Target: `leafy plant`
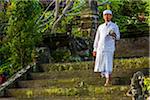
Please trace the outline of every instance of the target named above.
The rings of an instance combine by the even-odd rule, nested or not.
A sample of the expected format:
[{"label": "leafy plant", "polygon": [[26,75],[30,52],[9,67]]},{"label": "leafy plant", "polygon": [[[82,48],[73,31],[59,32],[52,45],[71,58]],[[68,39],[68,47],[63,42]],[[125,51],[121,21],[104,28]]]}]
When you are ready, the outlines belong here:
[{"label": "leafy plant", "polygon": [[149,95],[150,93],[150,78],[148,77],[143,79],[145,80],[144,81],[145,89],[148,93]]},{"label": "leafy plant", "polygon": [[[148,13],[150,12],[149,8],[148,1],[144,0],[138,0],[140,1],[132,0],[108,0],[111,2],[110,7],[110,8],[113,12],[113,22],[117,23],[119,27],[121,32],[128,34],[128,31],[133,30],[137,30],[136,26],[139,26],[139,23],[144,23],[139,21],[139,14],[143,13],[146,15],[144,16],[149,16]],[[107,7],[106,5],[102,6],[97,7],[102,15],[102,11],[103,11],[108,8]],[[103,21],[103,18],[100,18],[100,23],[104,22]],[[131,25],[135,27],[130,28],[127,26],[132,26]],[[148,22],[147,20],[144,22]],[[148,27],[148,26],[149,25],[145,26]],[[106,0],[101,0],[104,1]],[[132,33],[134,33],[133,31]]]},{"label": "leafy plant", "polygon": [[[9,76],[13,75],[14,72],[16,72],[10,63],[6,63],[0,66],[0,74],[7,74],[8,76],[6,77],[11,77]],[[9,65],[9,66],[8,67],[8,65]]]},{"label": "leafy plant", "polygon": [[70,50],[69,50],[66,48],[63,48],[59,49],[55,49],[57,50],[53,52],[52,55],[52,56],[54,60],[54,62],[65,62],[63,61],[67,62],[68,61],[70,56],[71,56],[71,54]]},{"label": "leafy plant", "polygon": [[[36,24],[35,23],[41,11],[41,9],[38,1],[34,0],[23,0],[25,1],[12,0],[10,5],[7,10],[7,16],[9,16],[8,26],[7,27],[5,31],[6,31],[6,37],[5,35],[6,41],[2,43],[2,48],[1,46],[0,50],[4,56],[5,54],[6,61],[4,61],[8,64],[8,68],[9,68],[9,64],[11,64],[14,69],[17,70],[24,67],[30,63],[32,62],[32,51],[35,47],[40,40],[41,42],[42,36],[42,35],[39,29],[38,30],[38,25]],[[9,63],[7,63],[8,61]]]}]

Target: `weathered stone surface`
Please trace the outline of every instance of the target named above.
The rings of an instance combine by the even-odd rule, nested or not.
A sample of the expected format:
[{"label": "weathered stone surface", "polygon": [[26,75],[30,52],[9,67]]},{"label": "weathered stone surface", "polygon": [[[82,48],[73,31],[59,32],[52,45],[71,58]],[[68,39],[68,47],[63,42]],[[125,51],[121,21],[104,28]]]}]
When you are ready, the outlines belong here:
[{"label": "weathered stone surface", "polygon": [[[67,96],[65,95],[72,96],[77,96],[81,95],[82,97],[82,95],[87,96],[97,96],[101,95],[100,96],[104,95],[109,96],[110,94],[110,96],[114,94],[118,94],[118,96],[122,97],[124,96],[124,92],[128,89],[128,86],[117,86],[109,87],[97,86],[99,87],[95,86],[89,86],[88,85],[87,90],[85,90],[81,87],[77,88],[71,87],[73,88],[62,88],[52,87],[32,89],[33,88],[19,89],[10,89],[6,92],[8,92],[8,95],[20,98],[27,98],[38,97],[39,95],[47,97],[45,96]],[[85,94],[83,93],[86,92]]]},{"label": "weathered stone surface", "polygon": [[[4,83],[0,85],[0,93],[4,92],[4,88],[5,89],[12,84],[18,79],[22,76],[24,75],[22,74],[24,74],[28,71],[30,71],[28,70],[32,67],[31,66],[27,66],[27,67],[22,69],[12,76],[9,80]],[[2,95],[3,95],[3,94],[2,93]]]},{"label": "weathered stone surface", "polygon": [[[69,63],[63,63],[49,64],[45,64],[41,65],[41,70],[42,68],[45,72],[58,71],[67,71],[80,70],[84,70],[93,69],[94,67],[94,62],[90,62],[89,60],[89,62],[85,62]],[[114,60],[114,70],[117,71],[117,70],[121,71],[121,72],[129,69],[129,70],[133,69],[131,70],[138,70],[144,68],[148,68],[149,64],[149,58],[134,58],[132,59],[118,59]]]},{"label": "weathered stone surface", "polygon": [[116,47],[116,51],[115,56],[118,57],[130,57],[145,56],[149,56],[149,37],[139,37],[135,38],[124,38],[118,41],[117,40]]},{"label": "weathered stone surface", "polygon": [[[83,81],[84,82],[89,85],[94,85],[95,87],[95,85],[99,86],[100,84],[102,87],[105,82],[105,80],[103,77],[102,79],[98,77],[101,75],[96,75],[98,76],[94,75],[96,76],[82,77],[78,77],[68,78],[64,78],[48,79],[32,80],[19,81],[17,85],[17,88],[35,88],[44,87],[42,88],[47,87],[52,87],[54,86],[63,88],[68,87],[74,87],[78,86],[79,83]],[[112,84],[115,85],[125,85],[130,83],[130,77],[112,77]]]},{"label": "weathered stone surface", "polygon": [[[125,94],[129,88],[130,80],[130,79],[134,72],[138,70],[143,70],[144,72],[149,71],[149,69],[145,63],[147,63],[148,58],[139,58],[137,59],[127,59],[121,60],[117,59],[113,62],[115,62],[114,70],[112,76],[112,82],[113,86],[108,87],[104,87],[103,85],[105,81],[105,79],[99,77],[99,73],[94,73],[93,70],[93,66],[94,68],[93,62],[85,62],[73,63],[49,64],[45,64],[41,65],[41,68],[43,68],[45,72],[35,73],[30,73],[30,80],[18,80],[17,85],[16,83],[16,88],[10,88],[6,90],[6,96],[10,96],[16,99],[17,100],[27,100],[25,99],[32,100],[62,100],[62,98],[65,100],[83,100],[112,100],[113,97],[114,99],[115,100],[130,100],[131,98],[126,96],[126,94]],[[134,65],[137,64],[136,66]]]},{"label": "weathered stone surface", "polygon": [[132,97],[132,100],[145,100],[145,92],[143,88],[144,88],[144,75],[141,71],[137,71],[139,72],[134,73],[132,79],[131,80],[130,89],[127,94],[127,95]]}]

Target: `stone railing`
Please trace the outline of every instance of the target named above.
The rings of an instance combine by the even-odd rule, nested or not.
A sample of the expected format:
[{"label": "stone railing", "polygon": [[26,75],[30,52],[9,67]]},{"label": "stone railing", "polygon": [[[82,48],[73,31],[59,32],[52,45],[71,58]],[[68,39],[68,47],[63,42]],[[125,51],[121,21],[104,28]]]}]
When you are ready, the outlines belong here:
[{"label": "stone railing", "polygon": [[16,82],[17,78],[18,79],[30,70],[33,66],[34,65],[28,65],[27,67],[22,69],[15,74],[9,79],[7,79],[9,80],[4,83],[0,85],[0,96],[4,96],[5,94],[5,89],[9,87],[11,85]]}]

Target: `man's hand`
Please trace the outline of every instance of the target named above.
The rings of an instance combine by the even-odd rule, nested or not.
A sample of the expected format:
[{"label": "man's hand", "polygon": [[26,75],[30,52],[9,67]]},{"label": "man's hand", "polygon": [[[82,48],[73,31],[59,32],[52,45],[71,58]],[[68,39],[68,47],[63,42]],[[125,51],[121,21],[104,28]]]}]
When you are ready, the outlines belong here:
[{"label": "man's hand", "polygon": [[114,31],[112,30],[110,30],[109,35],[112,36],[113,39],[117,38],[116,37],[116,35]]},{"label": "man's hand", "polygon": [[95,56],[96,58],[96,51],[94,51],[92,53],[94,58]]}]

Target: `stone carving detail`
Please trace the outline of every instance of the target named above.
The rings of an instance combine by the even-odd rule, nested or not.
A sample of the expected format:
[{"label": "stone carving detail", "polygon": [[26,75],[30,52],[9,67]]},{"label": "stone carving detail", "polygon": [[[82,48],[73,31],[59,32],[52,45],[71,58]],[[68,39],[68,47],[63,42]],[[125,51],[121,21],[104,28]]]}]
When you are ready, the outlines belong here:
[{"label": "stone carving detail", "polygon": [[133,76],[131,80],[130,88],[128,92],[127,91],[127,96],[131,96],[132,98],[132,100],[145,100],[143,88],[144,86],[144,75],[141,71],[137,71],[139,72],[136,72]]}]

